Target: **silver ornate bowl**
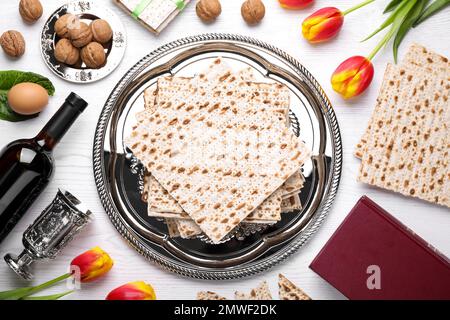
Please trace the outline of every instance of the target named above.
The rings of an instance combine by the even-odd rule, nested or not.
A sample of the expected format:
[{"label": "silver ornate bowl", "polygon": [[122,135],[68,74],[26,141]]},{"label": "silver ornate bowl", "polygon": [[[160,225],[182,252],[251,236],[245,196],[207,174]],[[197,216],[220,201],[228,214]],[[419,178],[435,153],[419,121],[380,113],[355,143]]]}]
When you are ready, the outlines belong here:
[{"label": "silver ornate bowl", "polygon": [[[44,60],[49,69],[62,79],[70,82],[79,83],[89,83],[97,81],[107,76],[117,68],[121,61],[125,53],[126,45],[126,36],[125,29],[122,23],[115,13],[109,9],[93,1],[75,1],[64,5],[56,10],[49,18],[45,24],[41,36],[41,53]],[[104,19],[108,21],[113,31],[113,37],[111,41],[104,45],[107,58],[106,64],[102,67],[98,69],[91,69],[82,64],[76,67],[67,65],[59,62],[55,59],[54,54],[56,44],[59,39],[55,33],[54,27],[57,19],[67,13],[75,14],[83,21],[87,23],[95,19]]]},{"label": "silver ornate bowl", "polygon": [[[340,132],[336,118],[328,99],[317,82],[305,68],[290,56],[275,47],[251,38],[226,34],[206,34],[198,36],[181,39],[160,47],[138,62],[118,83],[109,97],[101,113],[95,136],[93,155],[95,180],[101,201],[113,224],[130,245],[143,255],[168,270],[182,275],[204,279],[229,279],[249,276],[265,270],[284,260],[300,248],[319,227],[326,216],[335,197],[340,180],[342,161],[342,149]],[[291,91],[291,113],[299,120],[300,128],[294,128],[312,151],[313,156],[303,167],[306,183],[300,194],[303,209],[284,214],[281,221],[259,232],[248,234],[242,237],[235,237],[224,243],[215,245],[196,239],[189,240],[169,237],[165,225],[157,219],[148,217],[145,203],[141,200],[139,176],[136,169],[137,164],[132,161],[123,142],[135,121],[134,115],[144,108],[143,90],[156,85],[158,77],[170,75],[191,76],[204,68],[213,59],[220,56],[236,70],[249,66],[254,69],[257,81],[277,81],[286,85]]]}]

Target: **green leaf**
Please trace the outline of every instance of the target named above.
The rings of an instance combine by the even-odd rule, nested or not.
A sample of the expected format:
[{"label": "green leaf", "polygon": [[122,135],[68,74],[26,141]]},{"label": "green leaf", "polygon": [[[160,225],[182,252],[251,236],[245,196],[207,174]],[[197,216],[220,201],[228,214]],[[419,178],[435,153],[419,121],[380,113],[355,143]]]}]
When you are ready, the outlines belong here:
[{"label": "green leaf", "polygon": [[38,114],[25,116],[26,115],[21,115],[16,113],[9,107],[7,99],[7,93],[3,95],[0,91],[0,120],[4,120],[12,122],[17,122],[22,121],[33,118],[38,116]]},{"label": "green leaf", "polygon": [[394,61],[397,63],[398,49],[401,43],[405,36],[409,31],[412,27],[413,23],[417,20],[422,13],[427,4],[428,4],[429,0],[418,0],[418,1],[407,14],[403,22],[399,28],[394,39],[393,46]]},{"label": "green leaf", "polygon": [[8,70],[6,71],[0,71],[0,91],[9,91],[14,85],[25,82],[31,82],[40,85],[45,88],[50,96],[53,96],[55,92],[55,89],[51,81],[47,78],[38,74],[31,72],[25,72],[14,70]]},{"label": "green leaf", "polygon": [[55,89],[51,81],[47,78],[38,74],[31,72],[25,72],[13,70],[9,70],[7,71],[0,71],[0,120],[4,120],[14,122],[22,121],[28,119],[36,117],[37,115],[32,115],[28,116],[20,115],[16,113],[12,110],[8,104],[7,97],[8,92],[14,85],[25,82],[30,82],[35,83],[43,87],[47,91],[50,96],[53,96],[55,92]]},{"label": "green leaf", "polygon": [[403,0],[392,0],[386,7],[384,11],[383,10],[383,14],[390,12],[396,8],[402,1]]},{"label": "green leaf", "polygon": [[406,0],[407,4],[403,6],[396,16],[389,30],[385,35],[383,38],[377,45],[367,58],[368,60],[372,60],[382,47],[386,46],[389,41],[398,31],[407,15],[418,0]]},{"label": "green leaf", "polygon": [[436,0],[422,12],[421,16],[417,19],[413,25],[413,28],[417,26],[433,15],[444,9],[446,7],[450,5],[450,0]]},{"label": "green leaf", "polygon": [[28,296],[21,299],[22,300],[57,300],[61,298],[74,292],[73,290],[62,293],[44,296]]},{"label": "green leaf", "polygon": [[26,295],[30,293],[33,288],[34,287],[26,287],[22,288],[5,291],[0,292],[0,300],[17,300]]},{"label": "green leaf", "polygon": [[391,15],[381,24],[382,25],[364,39],[363,38],[362,42],[366,41],[371,38],[375,35],[389,26],[392,25],[396,18],[399,13],[402,12],[403,6],[404,8],[406,4],[408,4],[410,0],[402,0],[401,4],[396,7],[395,11],[391,13]]},{"label": "green leaf", "polygon": [[68,273],[63,275],[34,287],[27,287],[15,289],[7,291],[0,292],[0,300],[17,300],[22,299],[33,294],[43,290],[68,278],[72,275]]}]

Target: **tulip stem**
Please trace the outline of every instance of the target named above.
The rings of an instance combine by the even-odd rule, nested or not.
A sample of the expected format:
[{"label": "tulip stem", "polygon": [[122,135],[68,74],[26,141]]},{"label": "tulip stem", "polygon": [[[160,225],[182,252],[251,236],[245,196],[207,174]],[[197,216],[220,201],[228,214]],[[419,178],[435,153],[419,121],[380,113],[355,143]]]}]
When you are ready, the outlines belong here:
[{"label": "tulip stem", "polygon": [[371,3],[375,1],[376,0],[367,0],[363,2],[343,12],[343,14],[344,16],[354,11]]},{"label": "tulip stem", "polygon": [[378,52],[393,36],[397,32],[404,21],[406,16],[418,0],[411,1],[407,0],[404,0],[406,4],[405,6],[400,9],[400,11],[395,14],[395,16],[394,20],[390,29],[383,38],[380,42],[369,55],[367,58],[368,60],[372,60],[373,58]]},{"label": "tulip stem", "polygon": [[68,273],[46,282],[34,287],[29,291],[27,292],[26,296],[28,296],[40,291],[57,283],[66,279],[70,277],[71,275],[72,274]]},{"label": "tulip stem", "polygon": [[24,297],[20,300],[57,300],[61,298],[74,292],[75,291],[71,290],[58,294],[56,294],[44,296],[36,296],[32,297],[26,296],[28,297]]},{"label": "tulip stem", "polygon": [[395,30],[393,27],[383,38],[373,50],[369,55],[367,58],[368,60],[372,60],[374,57],[379,51],[391,38],[395,32]]}]

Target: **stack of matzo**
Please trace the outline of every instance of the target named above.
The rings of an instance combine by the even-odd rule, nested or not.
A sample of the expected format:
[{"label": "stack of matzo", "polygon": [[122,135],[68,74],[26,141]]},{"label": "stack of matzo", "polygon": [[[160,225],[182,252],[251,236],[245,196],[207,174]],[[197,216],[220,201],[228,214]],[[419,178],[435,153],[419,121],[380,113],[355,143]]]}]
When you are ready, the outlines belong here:
[{"label": "stack of matzo", "polygon": [[309,156],[306,146],[288,129],[289,91],[284,85],[252,82],[253,76],[248,68],[235,73],[220,59],[216,59],[208,69],[193,78],[169,77],[159,79],[156,91],[147,90],[146,95],[146,109],[137,115],[138,121],[126,143],[136,157],[144,164],[148,173],[145,179],[146,197],[150,216],[166,218],[170,235],[190,237],[201,232],[205,234],[216,244],[242,222],[261,223],[274,223],[279,221],[282,210],[293,210],[299,207],[298,193],[303,185],[303,178],[300,173],[300,168]]},{"label": "stack of matzo", "polygon": [[359,181],[442,205],[450,207],[450,108],[448,99],[450,88],[450,65],[448,59],[430,51],[420,45],[413,45],[400,65],[388,65],[385,74],[380,94],[368,127],[356,149],[355,155],[362,160],[358,177]]}]

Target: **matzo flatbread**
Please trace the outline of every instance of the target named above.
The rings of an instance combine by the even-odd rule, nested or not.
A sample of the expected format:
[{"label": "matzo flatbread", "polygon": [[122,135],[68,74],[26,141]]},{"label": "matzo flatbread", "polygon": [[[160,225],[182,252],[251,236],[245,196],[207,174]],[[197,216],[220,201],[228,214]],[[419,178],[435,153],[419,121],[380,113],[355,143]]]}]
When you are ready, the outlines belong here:
[{"label": "matzo flatbread", "polygon": [[[151,191],[149,194],[148,201],[149,215],[157,217],[169,217],[169,212],[173,212],[178,218],[186,218],[183,210],[176,200],[172,198],[164,188],[156,181],[152,179]],[[287,198],[299,192],[303,185],[303,177],[299,172],[297,172],[289,178],[283,185],[283,198]],[[271,206],[271,202],[265,206],[261,206],[247,218],[252,221],[259,220],[266,221],[272,219],[275,221],[280,221],[280,212],[279,207],[275,207],[272,211],[267,210],[263,211],[261,209]]]},{"label": "matzo flatbread", "polygon": [[270,290],[266,281],[264,281],[256,288],[251,290],[249,294],[245,294],[238,291],[235,292],[235,299],[238,300],[272,300],[272,296],[270,292]]},{"label": "matzo flatbread", "polygon": [[178,231],[180,237],[184,239],[189,239],[193,238],[198,235],[202,234],[202,231],[196,223],[192,220],[179,219],[175,219]]},{"label": "matzo flatbread", "polygon": [[[309,154],[302,144],[286,130],[280,134],[278,130],[270,130],[263,132],[251,133],[249,129],[237,128],[233,126],[224,130],[221,141],[217,141],[216,129],[207,134],[207,128],[214,127],[213,123],[186,115],[179,114],[179,118],[184,118],[183,123],[193,121],[201,122],[205,125],[200,130],[204,137],[206,132],[209,139],[208,143],[186,150],[183,145],[179,145],[168,136],[179,134],[162,126],[148,131],[148,135],[156,137],[164,134],[167,139],[166,149],[158,150],[150,144],[143,143],[130,146],[135,153],[147,150],[154,151],[154,156],[144,160],[148,169],[163,186],[179,203],[188,214],[201,226],[203,231],[214,241],[218,241],[241,221],[263,201],[291,175],[297,171]],[[219,156],[224,157],[224,163],[211,165],[211,157],[216,157],[215,148],[224,141],[232,141],[232,137],[238,135],[243,138],[255,149],[256,159],[239,159],[239,163],[235,162],[239,153],[229,153]],[[165,124],[174,124],[179,120],[171,115],[166,115]],[[200,137],[188,131],[183,131],[182,135],[190,136],[190,143]],[[252,175],[251,180],[244,181],[243,172]],[[271,141],[270,146],[262,141]],[[211,186],[210,181],[219,182]],[[212,145],[213,150],[205,148]],[[260,192],[261,185],[265,191]],[[276,169],[273,162],[278,164]],[[267,180],[268,175],[273,178]],[[196,116],[202,118],[203,114]],[[200,159],[197,155],[203,155]],[[267,156],[271,156],[270,162]],[[210,213],[219,211],[215,214]],[[197,108],[196,112],[201,110]],[[223,203],[225,208],[221,207]],[[273,151],[278,148],[277,152]]]},{"label": "matzo flatbread", "polygon": [[278,284],[279,290],[279,299],[282,300],[311,300],[311,299],[305,292],[295,285],[284,276],[281,274],[279,274],[279,280]]},{"label": "matzo flatbread", "polygon": [[363,155],[358,180],[367,183],[390,190],[450,207],[450,187],[449,183],[450,173],[448,165],[450,143],[449,136],[450,113],[448,99],[450,84],[450,70],[437,72],[425,71],[419,67],[408,67],[404,66],[398,70],[401,74],[399,86],[400,93],[395,109],[390,118],[384,119],[379,131],[375,135],[372,128],[371,136],[366,145],[367,150]]},{"label": "matzo flatbread", "polygon": [[285,199],[284,198],[281,204],[281,209],[282,213],[288,213],[296,210],[300,210],[303,208],[302,207],[299,195],[297,194]]},{"label": "matzo flatbread", "polygon": [[175,238],[180,236],[180,232],[178,231],[178,227],[176,223],[176,219],[166,219],[165,221],[167,226],[169,235],[171,238]]},{"label": "matzo flatbread", "polygon": [[[354,153],[355,157],[361,159],[365,151],[367,140],[369,140],[371,136],[372,130],[380,130],[381,128],[378,124],[381,120],[387,116],[385,115],[394,111],[398,99],[399,81],[399,73],[397,67],[391,64],[388,64],[385,71],[382,83],[375,107],[370,118],[367,128],[356,147]],[[397,90],[395,94],[391,94],[393,90]]]},{"label": "matzo flatbread", "polygon": [[[221,183],[226,182],[230,185],[235,185],[238,180],[242,183],[239,172],[244,172],[239,170],[234,177],[232,171],[237,167],[235,166],[247,162],[247,167],[249,162],[245,157],[249,157],[249,153],[244,154],[244,158],[237,163],[237,158],[239,153],[235,153],[229,158],[228,153],[219,155],[215,154],[216,150],[224,148],[223,144],[229,144],[232,148],[234,146],[244,150],[250,146],[251,142],[256,142],[256,149],[264,145],[263,141],[273,141],[272,136],[276,136],[284,141],[278,140],[278,145],[281,146],[281,153],[289,151],[281,160],[278,150],[275,154],[270,148],[274,147],[277,143],[266,144],[264,149],[270,153],[270,150],[276,159],[278,155],[279,161],[280,169],[285,169],[289,164],[293,165],[292,161],[298,160],[300,156],[305,155],[305,150],[300,151],[301,142],[295,141],[295,137],[286,130],[279,136],[279,129],[270,121],[262,122],[263,126],[265,122],[267,127],[261,127],[262,131],[253,128],[253,124],[249,127],[238,125],[238,116],[239,112],[246,112],[242,115],[247,117],[258,112],[266,114],[273,112],[274,117],[277,117],[278,109],[270,110],[265,110],[262,106],[250,108],[232,108],[228,105],[220,106],[225,97],[220,95],[224,95],[228,97],[234,95],[231,91],[218,93],[216,92],[201,91],[201,87],[197,87],[190,85],[185,91],[191,91],[190,94],[195,92],[198,100],[195,102],[191,100],[187,106],[185,102],[171,100],[173,93],[172,88],[170,84],[173,79],[164,79],[158,87],[158,97],[162,100],[161,95],[165,99],[154,114],[150,119],[151,125],[147,127],[147,132],[142,133],[143,137],[147,138],[149,134],[154,136],[155,141],[163,131],[166,135],[158,145],[159,148],[164,147],[172,148],[173,149],[157,150],[151,145],[141,144],[139,149],[139,143],[132,144],[131,147],[135,154],[141,153],[145,158],[147,149],[152,153],[153,148],[158,155],[154,156],[152,161],[151,159],[147,160],[148,168],[162,185],[166,184],[166,188],[170,193],[174,193],[180,198],[185,197],[186,200],[179,202],[182,207],[185,206],[190,207],[190,210],[186,210],[190,215],[199,216],[195,221],[201,225],[202,221],[205,225],[216,225],[217,228],[222,225],[224,227],[219,231],[218,229],[205,227],[202,229],[211,237],[215,237],[217,241],[221,240],[217,237],[224,235],[230,231],[234,223],[238,223],[254,209],[253,205],[246,206],[245,204],[235,204],[237,210],[242,209],[241,212],[245,212],[245,215],[241,214],[234,218],[236,208],[233,209],[233,201],[227,201],[227,208],[221,208],[222,212],[226,211],[230,211],[233,222],[230,222],[230,215],[223,215],[221,220],[217,217],[211,221],[209,216],[206,213],[202,216],[197,213],[205,208],[199,208],[198,199],[187,198],[181,190],[187,193],[190,192],[177,184],[175,189],[170,187],[172,179],[180,179],[180,174],[186,176],[186,172],[178,172],[187,170],[187,168],[176,168],[172,165],[170,169],[162,169],[168,162],[161,162],[157,157],[165,158],[169,163],[178,164],[173,153],[182,154],[181,163],[187,159],[196,161],[196,165],[192,165],[191,170],[197,171],[198,165],[209,167],[208,161],[213,157],[224,157],[228,162],[228,169],[224,172],[224,166],[222,165],[210,168],[215,172],[211,172],[207,169],[203,168],[201,172],[206,172],[202,174],[209,175],[213,179],[208,181],[214,181],[215,179],[222,179]],[[177,132],[173,132],[174,128],[178,131],[183,129],[183,125],[190,128],[185,132],[189,137],[188,141],[191,144],[198,139],[204,137],[209,128],[213,128],[206,140],[202,141],[194,147],[190,146],[189,150],[190,154],[186,154],[186,146],[184,142],[179,140],[184,140],[184,135],[181,135]],[[202,191],[201,185],[204,178],[196,172],[191,172],[197,179],[196,192]],[[214,197],[223,197],[223,193],[222,188],[217,185],[212,187],[216,189],[215,194],[206,189],[206,195],[214,194]],[[265,194],[252,197],[246,189],[247,198],[254,198],[259,199],[252,203],[255,203],[265,199],[270,191],[265,191]],[[266,170],[270,164],[266,161],[263,167],[260,158],[262,154],[265,158],[268,154],[259,152],[254,160],[258,160],[261,164],[260,167]],[[263,94],[261,98],[255,97],[255,104],[262,104],[271,102]],[[247,134],[247,139],[246,146],[243,148],[241,141],[234,140],[233,136],[246,137],[242,134]],[[272,184],[274,185],[284,181],[286,178],[281,177],[281,179],[277,179],[266,182],[262,182],[267,187]],[[223,127],[223,125],[218,126],[218,121],[220,123],[225,118],[230,121],[237,121],[226,125],[225,129],[217,129]],[[216,204],[210,204],[210,211],[214,211],[221,202],[210,198],[210,202],[216,202]],[[294,167],[303,164],[304,158],[297,161],[297,165],[291,167],[294,171],[287,170],[292,173],[297,169]],[[244,92],[249,92],[254,84],[247,84],[243,83],[239,86],[248,86]],[[177,116],[185,118],[181,124],[175,124],[178,120]],[[217,131],[222,130],[220,133],[222,135],[221,140],[217,139]],[[205,103],[210,104],[211,98],[217,102],[208,107]],[[283,150],[289,145],[289,141],[293,147],[291,150]],[[189,190],[191,185],[185,182],[184,187]],[[200,91],[208,96],[203,98],[198,93]],[[270,92],[270,85],[262,86]],[[220,113],[213,118],[211,117],[213,112]],[[165,97],[164,95],[164,88],[169,88]],[[178,140],[173,140],[173,135],[177,135]],[[276,89],[279,90],[283,88],[277,84]],[[196,159],[199,154],[203,155],[201,159]],[[191,122],[193,116],[199,118]],[[257,85],[255,89],[259,89],[262,85]],[[228,74],[223,80],[225,80],[231,75]],[[264,178],[267,177],[267,174],[263,174]],[[259,193],[256,189],[252,192]],[[169,112],[164,113],[166,108]],[[285,140],[290,137],[291,141]],[[229,196],[230,200],[235,198]],[[214,120],[217,124],[214,127]],[[250,174],[254,175],[257,174],[253,172]],[[258,121],[260,127],[262,123]],[[195,136],[195,131],[199,132]],[[155,165],[157,161],[160,165]],[[175,175],[173,171],[178,171]],[[275,104],[277,101],[271,101]],[[199,103],[204,100],[203,104]],[[265,116],[260,119],[264,120]],[[267,119],[271,119],[270,115]],[[165,142],[165,146],[161,145]],[[211,186],[206,187],[211,189]],[[229,132],[228,136],[225,135]],[[278,172],[276,174],[281,175]],[[192,203],[196,201],[198,203]],[[288,160],[290,156],[290,161]]]},{"label": "matzo flatbread", "polygon": [[197,293],[197,300],[227,300],[226,298],[221,296],[214,292],[208,291],[202,291]]},{"label": "matzo flatbread", "polygon": [[[150,190],[148,200],[148,208],[150,216],[161,217],[169,217],[171,211],[180,218],[186,218],[186,215],[181,207],[153,177],[145,180],[152,182],[148,187]],[[280,211],[278,207],[270,212],[266,209],[274,205],[271,203],[260,206],[255,213],[250,215],[249,220],[268,220],[272,216],[275,221],[281,220],[279,215]],[[294,191],[299,190],[303,184],[301,173],[296,173],[285,182],[284,187],[283,194],[286,198]],[[249,81],[254,78],[252,69],[246,68],[239,71],[236,75],[238,78],[244,81]],[[146,104],[153,104],[155,97],[154,91],[150,90],[146,95]],[[146,109],[154,112],[155,107],[151,106],[147,106]],[[224,70],[228,70],[228,68],[223,68]],[[259,212],[263,210],[266,212]]]},{"label": "matzo flatbread", "polygon": [[[191,82],[181,91],[182,86],[172,86],[174,79],[163,79],[158,85],[158,107],[156,112],[147,120],[151,123],[134,131],[129,144],[135,155],[145,163],[148,169],[163,186],[195,220],[213,241],[218,241],[241,221],[298,169],[309,155],[303,144],[286,129],[282,130],[272,123],[274,119],[284,116],[285,109],[266,110],[264,104],[280,104],[278,97],[284,86],[247,83],[240,83],[235,91],[227,91],[236,80],[227,72],[218,78],[223,84],[222,90],[209,91],[204,89],[210,80],[200,81],[200,85]],[[217,150],[228,148],[232,148],[223,154],[216,154]],[[259,94],[246,96],[250,91]],[[242,153],[250,148],[252,153]],[[178,96],[178,91],[186,94]],[[210,183],[214,181],[218,181],[214,186]],[[267,99],[270,94],[274,99]],[[243,178],[243,173],[250,175]],[[243,98],[238,101],[230,99]]]},{"label": "matzo flatbread", "polygon": [[[399,68],[404,67],[408,68],[409,66],[423,68],[425,72],[444,72],[450,68],[450,64],[448,58],[447,58],[427,49],[421,45],[413,44],[409,49],[403,60]],[[376,124],[384,115],[386,111],[383,107],[386,107],[385,102],[385,97],[389,95],[389,90],[391,90],[389,83],[392,81],[396,82],[398,80],[392,78],[396,73],[397,67],[388,64],[385,73],[377,102],[367,127],[360,141],[357,145],[354,153],[356,157],[361,159],[365,149],[365,144],[371,135],[372,127],[376,128]]]},{"label": "matzo flatbread", "polygon": [[427,71],[434,72],[448,72],[450,65],[448,58],[441,55],[437,53],[427,49],[423,46],[416,43],[411,45],[402,62],[402,65],[407,66],[407,65],[415,67],[423,68]]},{"label": "matzo flatbread", "polygon": [[[278,189],[267,199],[254,211],[247,216],[242,222],[249,223],[254,223],[271,224],[275,223],[281,219],[280,213],[281,215],[282,189]],[[181,219],[166,219],[169,220],[173,220],[176,222],[176,226],[178,230],[178,236],[179,236],[185,239],[190,239],[203,233],[199,226],[191,219],[179,218]],[[269,218],[266,220],[262,219],[265,217]],[[169,218],[169,215],[165,216]]]}]

